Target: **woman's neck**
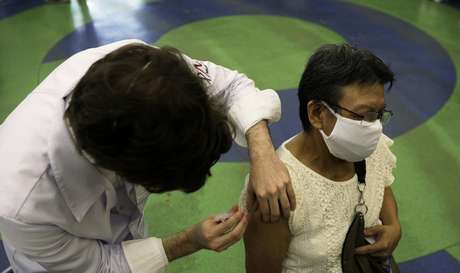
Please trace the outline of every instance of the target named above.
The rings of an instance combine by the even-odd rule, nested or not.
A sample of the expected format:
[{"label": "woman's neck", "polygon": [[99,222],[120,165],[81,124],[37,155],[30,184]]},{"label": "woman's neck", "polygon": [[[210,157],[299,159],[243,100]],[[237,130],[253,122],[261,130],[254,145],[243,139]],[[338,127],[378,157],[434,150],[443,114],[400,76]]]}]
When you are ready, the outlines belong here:
[{"label": "woman's neck", "polygon": [[313,129],[309,132],[303,132],[298,135],[288,143],[286,144],[286,148],[301,162],[306,166],[323,176],[331,180],[340,182],[341,181],[346,181],[352,178],[355,173],[353,163],[348,162],[334,157],[329,151],[319,131]]}]

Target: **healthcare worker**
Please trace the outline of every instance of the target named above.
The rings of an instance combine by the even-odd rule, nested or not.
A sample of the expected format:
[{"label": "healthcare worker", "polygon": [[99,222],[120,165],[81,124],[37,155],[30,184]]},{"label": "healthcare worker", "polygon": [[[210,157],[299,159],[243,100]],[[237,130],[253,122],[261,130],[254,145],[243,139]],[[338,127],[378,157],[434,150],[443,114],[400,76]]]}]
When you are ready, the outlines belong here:
[{"label": "healthcare worker", "polygon": [[[259,91],[247,76],[209,62],[193,60],[174,49],[152,47],[139,40],[126,40],[76,53],[52,72],[9,116],[0,127],[0,230],[13,270],[18,273],[45,272],[110,273],[151,273],[164,272],[168,262],[203,249],[223,251],[240,239],[247,225],[247,215],[235,207],[227,220],[218,221],[210,217],[184,231],[166,238],[147,237],[143,209],[149,193],[179,190],[192,193],[202,187],[219,157],[230,149],[233,136],[239,145],[248,145],[251,166],[252,184],[265,222],[275,222],[295,208],[295,200],[287,171],[274,152],[266,123],[278,121],[281,113],[279,96],[272,90]],[[161,223],[164,219],[153,219]]]}]

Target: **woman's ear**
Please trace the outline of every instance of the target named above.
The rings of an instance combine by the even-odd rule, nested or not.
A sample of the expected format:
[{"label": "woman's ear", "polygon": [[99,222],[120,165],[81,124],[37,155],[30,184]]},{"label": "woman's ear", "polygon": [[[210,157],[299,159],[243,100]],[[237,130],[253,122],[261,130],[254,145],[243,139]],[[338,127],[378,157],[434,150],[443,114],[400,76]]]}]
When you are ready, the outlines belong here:
[{"label": "woman's ear", "polygon": [[313,128],[318,129],[318,130],[323,129],[322,112],[322,105],[320,101],[312,100],[307,103],[307,107],[308,117],[310,122]]}]

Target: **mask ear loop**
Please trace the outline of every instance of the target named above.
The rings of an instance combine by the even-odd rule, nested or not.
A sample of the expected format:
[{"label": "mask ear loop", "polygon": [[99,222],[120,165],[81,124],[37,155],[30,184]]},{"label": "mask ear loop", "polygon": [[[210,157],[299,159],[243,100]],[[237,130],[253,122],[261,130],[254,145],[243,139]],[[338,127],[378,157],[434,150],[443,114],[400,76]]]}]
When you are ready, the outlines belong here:
[{"label": "mask ear loop", "polygon": [[[325,101],[321,101],[321,104],[328,109],[329,112],[335,117],[336,117],[337,121],[339,119],[338,114],[333,111],[333,110]],[[323,135],[325,138],[329,138],[330,136],[326,135],[326,133],[322,130],[320,128],[320,131]]]},{"label": "mask ear loop", "polygon": [[[326,102],[322,101],[321,101],[324,106],[329,110],[332,115],[334,115],[334,118],[335,116],[337,120],[341,119],[342,120],[350,120],[350,119],[343,116],[332,109],[333,108],[329,106]],[[363,125],[363,120],[361,120],[360,123],[360,125]]]},{"label": "mask ear loop", "polygon": [[336,118],[338,114],[325,102],[323,101],[320,102],[323,104]]}]

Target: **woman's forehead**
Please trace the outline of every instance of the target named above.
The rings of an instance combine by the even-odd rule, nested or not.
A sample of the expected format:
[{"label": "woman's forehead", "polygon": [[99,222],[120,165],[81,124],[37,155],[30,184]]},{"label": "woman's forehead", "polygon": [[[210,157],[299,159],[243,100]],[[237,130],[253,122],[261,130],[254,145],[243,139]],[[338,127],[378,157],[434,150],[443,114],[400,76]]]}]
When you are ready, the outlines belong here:
[{"label": "woman's forehead", "polygon": [[366,110],[363,108],[367,108],[375,110],[379,110],[385,106],[385,97],[384,86],[380,84],[375,84],[371,85],[367,84],[352,84],[342,88],[342,94],[338,104],[345,107],[347,106],[356,110]]}]

